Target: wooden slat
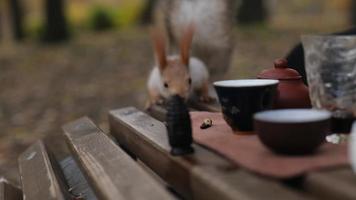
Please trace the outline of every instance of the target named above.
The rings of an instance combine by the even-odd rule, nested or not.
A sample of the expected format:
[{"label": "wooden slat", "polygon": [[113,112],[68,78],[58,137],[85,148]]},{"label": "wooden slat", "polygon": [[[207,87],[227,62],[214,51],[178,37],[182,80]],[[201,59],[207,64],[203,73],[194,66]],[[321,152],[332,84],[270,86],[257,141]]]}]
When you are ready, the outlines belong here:
[{"label": "wooden slat", "polygon": [[58,177],[60,177],[59,173],[54,165],[51,161],[44,145],[42,141],[38,141],[27,149],[25,152],[20,155],[18,162],[19,162],[20,176],[22,183],[23,195],[24,199],[29,200],[37,200],[41,199],[52,200],[63,200],[69,198],[69,192],[68,194],[63,181]]},{"label": "wooden slat", "polygon": [[6,179],[0,178],[0,200],[22,200],[22,193],[21,189],[20,189],[9,183]]},{"label": "wooden slat", "polygon": [[148,167],[145,163],[138,159],[137,158],[136,162],[139,166],[143,168],[147,173],[151,175],[151,177],[153,177],[156,181],[157,182],[162,186],[160,187],[168,187],[168,186],[165,181],[160,178],[162,177],[159,177],[156,173],[152,171],[152,169]]},{"label": "wooden slat", "polygon": [[[188,104],[190,111],[203,111],[216,112],[220,112],[221,110],[220,106],[217,102],[208,104],[206,103],[198,103],[194,101],[193,101]],[[166,114],[167,112],[164,106],[158,105],[153,105],[147,112],[149,115],[160,121],[165,121]]]},{"label": "wooden slat", "polygon": [[107,200],[130,199],[172,199],[171,195],[163,188],[138,165],[106,135],[99,129],[95,125],[90,119],[85,117],[67,124],[63,127],[67,141],[67,143],[84,172],[87,176],[91,185],[99,199]]},{"label": "wooden slat", "polygon": [[163,106],[156,105],[152,105],[149,109],[148,111],[147,109],[147,113],[156,119],[160,121],[165,121],[167,111],[166,110]]},{"label": "wooden slat", "polygon": [[356,199],[356,176],[350,168],[346,168],[335,169],[318,172],[314,172],[309,174],[305,179],[304,186],[305,190],[313,194],[321,199],[338,199],[347,200]]},{"label": "wooden slat", "polygon": [[163,123],[156,120],[144,113],[139,111],[135,108],[130,107],[122,109],[111,111],[109,117],[111,133],[118,141],[122,145],[134,154],[168,183],[180,194],[189,199],[193,198],[196,199],[300,199],[305,198],[305,196],[290,190],[276,182],[260,178],[245,171],[237,168],[229,162],[216,154],[206,149],[194,144],[195,153],[190,155],[178,157],[174,157],[169,154],[170,147],[167,140],[166,129]]}]

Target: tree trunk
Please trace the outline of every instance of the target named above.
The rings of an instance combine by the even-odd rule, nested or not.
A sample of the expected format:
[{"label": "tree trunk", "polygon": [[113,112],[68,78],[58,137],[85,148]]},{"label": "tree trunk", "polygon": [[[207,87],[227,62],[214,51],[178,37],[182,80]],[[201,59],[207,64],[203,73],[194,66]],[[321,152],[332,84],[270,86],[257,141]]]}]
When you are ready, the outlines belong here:
[{"label": "tree trunk", "polygon": [[238,8],[237,17],[237,22],[240,24],[251,24],[262,23],[266,21],[267,17],[267,11],[265,5],[264,0],[242,0],[241,4]]},{"label": "tree trunk", "polygon": [[351,0],[350,11],[350,19],[351,25],[355,26],[356,24],[356,0]]},{"label": "tree trunk", "polygon": [[150,24],[152,24],[153,20],[153,15],[155,6],[157,2],[157,0],[146,0],[146,2],[143,10],[140,19],[141,24],[145,25]]},{"label": "tree trunk", "polygon": [[12,30],[13,38],[18,41],[24,38],[23,23],[23,15],[22,8],[18,0],[8,0],[8,4],[10,12],[9,12],[11,16],[10,18],[11,20],[11,28]]},{"label": "tree trunk", "polygon": [[43,39],[48,42],[59,42],[67,39],[69,35],[68,33],[67,24],[65,16],[65,4],[64,0],[46,0],[45,3],[45,7],[46,21],[45,26],[44,37]]},{"label": "tree trunk", "polygon": [[0,42],[3,38],[3,30],[4,26],[3,22],[2,9],[1,5],[0,4]]}]

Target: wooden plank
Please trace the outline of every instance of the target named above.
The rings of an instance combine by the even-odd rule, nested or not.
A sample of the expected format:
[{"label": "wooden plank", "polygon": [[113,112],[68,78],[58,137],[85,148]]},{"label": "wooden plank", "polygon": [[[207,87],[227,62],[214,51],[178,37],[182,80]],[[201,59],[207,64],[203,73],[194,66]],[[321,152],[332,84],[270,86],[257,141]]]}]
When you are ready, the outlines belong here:
[{"label": "wooden plank", "polygon": [[[190,111],[203,111],[216,112],[220,112],[221,110],[220,106],[217,102],[208,104],[206,103],[198,103],[194,101],[188,103],[188,105],[190,109]],[[167,112],[164,106],[158,105],[152,105],[151,108],[146,111],[149,115],[156,119],[160,121],[165,121],[166,114]]]},{"label": "wooden plank", "polygon": [[0,178],[0,200],[22,200],[22,193],[21,189],[8,182],[6,179],[2,178]]},{"label": "wooden plank", "polygon": [[160,121],[165,121],[167,111],[166,110],[163,106],[157,105],[152,105],[146,112],[150,115],[156,119]]},{"label": "wooden plank", "polygon": [[157,182],[163,187],[168,187],[168,186],[165,181],[154,172],[153,172],[151,168],[148,167],[145,163],[138,159],[137,158],[136,162],[140,167],[141,165],[141,169],[142,167],[147,173],[151,175],[151,177],[153,177],[156,181]]},{"label": "wooden plank", "polygon": [[89,182],[96,193],[96,196],[100,199],[108,200],[129,199],[172,199],[171,195],[163,188],[138,165],[106,135],[99,129],[95,125],[89,118],[85,117],[68,124],[66,124],[63,128],[68,144],[73,154],[77,160],[84,173],[87,175]]},{"label": "wooden plank", "polygon": [[310,173],[306,178],[304,182],[304,186],[305,190],[313,194],[321,199],[340,199],[347,200],[356,199],[356,176],[350,168],[344,166],[344,168],[328,170],[317,172]]},{"label": "wooden plank", "polygon": [[210,151],[198,145],[194,144],[195,153],[187,156],[175,157],[171,156],[169,152],[170,148],[167,140],[166,129],[163,123],[156,120],[144,113],[137,110],[136,108],[132,107],[111,111],[109,117],[111,133],[117,140],[122,145],[133,153],[148,166],[160,176],[180,194],[184,197],[190,199],[275,199],[301,199],[306,197],[289,189],[276,182],[258,177],[236,167],[225,159]]},{"label": "wooden plank", "polygon": [[18,162],[19,162],[20,176],[22,183],[23,194],[23,198],[27,200],[37,200],[41,199],[52,200],[63,200],[68,198],[69,194],[62,181],[59,177],[60,177],[59,173],[56,168],[51,161],[50,158],[42,141],[38,141],[28,148],[25,152],[20,155]]}]

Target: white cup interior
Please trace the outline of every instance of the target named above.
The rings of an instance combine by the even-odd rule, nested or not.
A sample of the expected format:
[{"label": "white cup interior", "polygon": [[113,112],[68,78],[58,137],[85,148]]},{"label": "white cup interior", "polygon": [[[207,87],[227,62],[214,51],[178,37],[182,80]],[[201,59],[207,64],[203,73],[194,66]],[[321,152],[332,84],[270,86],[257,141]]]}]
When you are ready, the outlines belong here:
[{"label": "white cup interior", "polygon": [[280,123],[296,123],[313,122],[325,120],[331,117],[331,113],[328,111],[323,110],[307,109],[283,109],[279,110],[275,110],[267,111],[260,112],[254,115],[254,118],[261,121]]},{"label": "white cup interior", "polygon": [[223,87],[251,87],[266,86],[278,84],[279,82],[278,80],[266,79],[241,79],[237,80],[228,80],[218,81],[214,82],[214,86]]}]

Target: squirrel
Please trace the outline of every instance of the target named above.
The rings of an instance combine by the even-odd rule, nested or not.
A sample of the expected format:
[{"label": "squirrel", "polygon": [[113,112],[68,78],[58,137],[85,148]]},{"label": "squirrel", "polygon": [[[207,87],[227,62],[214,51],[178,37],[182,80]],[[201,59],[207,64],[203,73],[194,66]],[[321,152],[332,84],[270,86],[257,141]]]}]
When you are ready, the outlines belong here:
[{"label": "squirrel", "polygon": [[152,104],[161,104],[171,96],[178,95],[184,99],[187,100],[196,95],[200,101],[207,102],[211,101],[213,99],[209,94],[209,73],[204,63],[196,57],[190,57],[190,48],[194,33],[195,27],[191,23],[182,35],[180,43],[180,54],[167,56],[166,41],[164,34],[161,32],[156,31],[152,32],[153,45],[157,63],[153,68],[149,76],[147,84],[149,97],[149,100],[146,105],[146,109],[149,109]]}]

